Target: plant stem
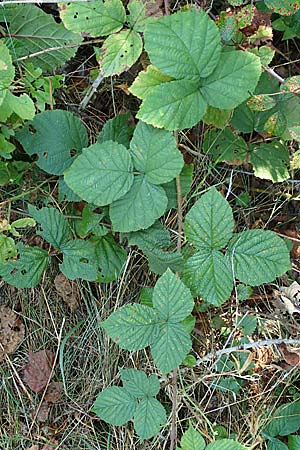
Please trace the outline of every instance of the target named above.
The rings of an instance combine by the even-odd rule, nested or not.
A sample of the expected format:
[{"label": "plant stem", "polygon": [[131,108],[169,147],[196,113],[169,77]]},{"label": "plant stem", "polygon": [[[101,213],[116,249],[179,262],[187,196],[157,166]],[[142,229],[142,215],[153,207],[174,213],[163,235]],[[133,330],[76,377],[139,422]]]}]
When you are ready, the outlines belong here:
[{"label": "plant stem", "polygon": [[2,207],[7,204],[20,199],[36,191],[44,185],[55,179],[57,177],[51,177],[34,188],[20,194],[14,196],[0,203],[0,207]]}]

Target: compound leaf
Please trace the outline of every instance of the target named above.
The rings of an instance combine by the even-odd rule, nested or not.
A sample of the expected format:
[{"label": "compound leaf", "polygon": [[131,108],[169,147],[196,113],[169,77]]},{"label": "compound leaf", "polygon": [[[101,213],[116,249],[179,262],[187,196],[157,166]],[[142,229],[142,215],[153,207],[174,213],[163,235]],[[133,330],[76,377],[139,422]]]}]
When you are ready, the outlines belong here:
[{"label": "compound leaf", "polygon": [[288,179],[290,175],[289,173],[290,157],[288,148],[277,140],[270,143],[258,145],[253,147],[250,153],[250,161],[253,166],[254,172],[256,177],[271,180],[275,183],[284,181]]},{"label": "compound leaf", "polygon": [[119,114],[105,123],[97,139],[97,143],[102,143],[108,141],[112,141],[124,145],[127,149],[129,146],[132,129],[127,123],[130,116],[129,112],[123,114]]},{"label": "compound leaf", "polygon": [[159,332],[151,346],[151,351],[153,359],[157,367],[163,374],[171,371],[178,366],[184,359],[187,354],[190,350],[192,345],[190,336],[183,325],[180,323],[175,323],[167,320],[160,328]]},{"label": "compound leaf", "polygon": [[73,191],[83,199],[98,206],[104,206],[118,199],[128,192],[132,185],[133,181],[132,164],[131,157],[127,149],[123,145],[110,141],[100,144],[96,143],[85,149],[83,153],[75,160],[70,168],[65,173],[65,182]]},{"label": "compound leaf", "polygon": [[234,276],[244,283],[252,286],[256,286],[265,283],[272,282],[276,277],[281,275],[291,268],[288,250],[284,241],[273,232],[268,230],[246,230],[246,231],[236,234],[229,243],[227,257],[230,261],[230,266],[234,267]]},{"label": "compound leaf", "polygon": [[153,300],[153,305],[156,309],[160,318],[171,323],[181,322],[183,320],[190,314],[194,306],[194,302],[190,291],[174,273],[169,268],[159,279],[154,287]]},{"label": "compound leaf", "polygon": [[60,10],[60,16],[66,28],[72,31],[79,33],[86,32],[92,37],[104,36],[120,30],[123,26],[126,19],[126,15],[124,7],[120,0],[93,0],[89,2],[65,3],[59,4]]},{"label": "compound leaf", "polygon": [[61,66],[75,55],[76,51],[82,40],[81,36],[66,29],[63,24],[58,24],[51,15],[44,13],[41,9],[34,5],[24,5],[21,7],[16,8],[10,18],[8,33],[9,37],[4,40],[14,58],[23,58],[28,57],[35,66],[39,67],[44,71],[52,72],[57,67]]},{"label": "compound leaf", "polygon": [[156,375],[152,375],[149,377],[142,371],[134,369],[129,369],[125,370],[121,369],[121,377],[124,387],[133,397],[138,398],[156,396],[160,389],[160,384],[158,379]]},{"label": "compound leaf", "polygon": [[98,263],[95,251],[95,246],[89,241],[84,240],[80,239],[75,239],[62,244],[61,246],[61,250],[64,256],[63,263],[59,265],[60,269],[65,276],[70,279],[73,280],[77,278],[81,278],[85,280],[90,281],[96,280],[98,272]]},{"label": "compound leaf", "polygon": [[164,408],[160,402],[156,398],[150,397],[146,397],[139,402],[134,415],[134,426],[135,430],[141,439],[148,439],[153,436],[157,435],[160,429],[161,425],[166,422],[166,412]]},{"label": "compound leaf", "polygon": [[138,304],[134,304],[122,307],[109,316],[102,324],[103,327],[111,338],[113,340],[122,348],[133,351],[142,349],[150,345],[153,341],[157,333],[157,327],[158,319],[157,312],[152,308]]},{"label": "compound leaf", "polygon": [[162,73],[152,65],[149,65],[145,71],[141,71],[135,79],[129,90],[132,94],[139,98],[144,100],[152,90],[153,88],[162,84],[173,80],[173,78],[169,76]]},{"label": "compound leaf", "polygon": [[201,196],[201,197],[190,210],[187,215],[184,225],[184,229],[185,235],[188,241],[200,249],[205,248],[221,249],[227,244],[232,235],[234,224],[232,211],[229,204],[219,192],[215,188],[211,188],[208,192]]},{"label": "compound leaf", "polygon": [[189,258],[185,264],[183,274],[183,278],[185,282],[191,289],[195,295],[201,295],[207,303],[209,303],[215,306],[219,306],[230,297],[233,286],[233,279],[230,266],[228,261],[221,252],[213,249],[206,248],[202,248],[200,252]]},{"label": "compound leaf", "polygon": [[155,222],[155,220],[162,216],[166,210],[167,204],[167,198],[164,189],[160,186],[153,185],[146,180],[144,176],[135,176],[131,189],[121,198],[117,200],[110,205],[109,213],[113,226],[114,231],[120,231],[124,232],[135,231],[148,228]]},{"label": "compound leaf", "polygon": [[261,66],[259,58],[252,54],[247,52],[237,51],[222,53],[218,65],[212,74],[208,77],[202,80],[200,90],[206,101],[211,106],[222,109],[231,109],[236,107],[252,95],[255,89],[261,73]]},{"label": "compound leaf", "polygon": [[76,116],[69,112],[61,110],[55,110],[53,111],[46,111],[36,115],[33,120],[25,125],[16,135],[16,137],[29,155],[37,155],[38,159],[36,163],[39,167],[48,173],[58,175],[62,174],[65,169],[69,167],[74,160],[76,154],[81,152],[82,148],[87,145],[87,135],[85,127]]},{"label": "compound leaf", "polygon": [[155,128],[140,121],[136,127],[130,146],[135,169],[145,174],[145,180],[156,185],[158,185],[169,182],[179,174],[183,166],[183,158],[177,147],[175,138],[170,132]]},{"label": "compound leaf", "polygon": [[[202,77],[206,77],[212,73],[218,62],[221,50],[219,30],[213,20],[201,10],[192,9],[186,12],[182,11],[149,23],[146,28],[145,35],[145,48],[149,55],[151,62],[162,72],[177,79],[183,79],[196,80]],[[164,45],[160,45],[163,41]]]},{"label": "compound leaf", "polygon": [[102,48],[101,57],[99,62],[102,72],[105,77],[121,73],[128,70],[138,59],[142,51],[143,44],[140,35],[134,31],[130,30],[123,30],[118,33],[110,35],[104,42]]},{"label": "compound leaf", "polygon": [[137,405],[137,400],[127,391],[121,387],[113,386],[105,389],[98,395],[96,400],[93,406],[92,411],[103,420],[115,426],[119,426],[124,424],[133,418]]},{"label": "compound leaf", "polygon": [[183,435],[180,442],[182,450],[203,450],[206,446],[206,444],[201,434],[194,429],[190,423],[188,430],[183,434]]},{"label": "compound leaf", "polygon": [[50,260],[47,252],[39,247],[26,247],[21,243],[17,245],[18,254],[18,259],[5,263],[7,264],[0,265],[0,274],[4,281],[18,288],[29,288],[34,287],[39,283],[44,272]]},{"label": "compound leaf", "polygon": [[41,225],[41,229],[36,232],[41,236],[41,237],[54,246],[55,249],[59,249],[62,243],[66,242],[72,237],[71,230],[66,219],[57,209],[53,208],[45,207],[38,210],[32,205],[28,205],[28,210],[30,215]]},{"label": "compound leaf", "polygon": [[143,121],[159,128],[164,128],[170,131],[178,129],[190,128],[200,121],[204,114],[207,106],[207,103],[199,89],[201,83],[196,80],[175,80],[163,83],[151,89],[151,90],[143,102],[138,112],[137,117]]}]

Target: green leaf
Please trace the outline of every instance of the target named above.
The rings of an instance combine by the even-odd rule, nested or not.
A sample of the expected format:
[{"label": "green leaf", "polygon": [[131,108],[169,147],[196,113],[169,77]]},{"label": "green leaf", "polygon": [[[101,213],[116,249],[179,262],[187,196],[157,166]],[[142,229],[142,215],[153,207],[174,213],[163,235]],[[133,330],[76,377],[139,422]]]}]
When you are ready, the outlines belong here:
[{"label": "green leaf", "polygon": [[275,183],[284,181],[288,179],[290,175],[289,173],[290,157],[288,148],[278,141],[273,141],[270,143],[253,146],[250,152],[250,161],[253,166],[255,176],[260,178],[272,180]]},{"label": "green leaf", "polygon": [[65,182],[63,177],[62,176],[59,180],[58,189],[59,197],[59,201],[79,202],[81,201],[81,198],[70,189]]},{"label": "green leaf", "polygon": [[298,0],[290,1],[292,0],[265,0],[265,3],[268,8],[279,14],[283,16],[287,15],[287,16],[295,14],[296,12],[300,7],[300,1]]},{"label": "green leaf", "polygon": [[95,251],[94,245],[89,241],[79,239],[75,239],[62,244],[60,248],[64,256],[63,263],[59,265],[61,272],[68,278],[72,280],[79,278],[89,281],[93,281],[96,280],[98,271],[98,263]]},{"label": "green leaf", "polygon": [[10,261],[0,267],[0,276],[2,276],[3,280],[15,287],[20,288],[29,288],[34,287],[39,283],[46,268],[50,260],[47,252],[38,247],[26,247],[20,243],[17,247],[19,255],[15,261]]},{"label": "green leaf", "polygon": [[253,93],[255,89],[261,73],[261,66],[259,58],[248,52],[236,51],[228,52],[222,53],[217,67],[211,75],[201,81],[201,92],[208,104],[214,107],[224,109],[232,109],[236,107],[249,97]]},{"label": "green leaf", "polygon": [[183,258],[180,252],[166,252],[159,249],[154,249],[151,251],[146,249],[144,252],[148,260],[149,270],[157,274],[162,275],[168,268],[174,272],[179,271],[177,272],[182,272],[183,262]]},{"label": "green leaf", "polygon": [[300,427],[300,423],[299,419],[300,415],[300,403],[298,400],[297,402],[289,403],[280,406],[276,410],[272,415],[271,420],[263,430],[264,435],[273,437],[278,436],[286,436],[298,431]]},{"label": "green leaf", "polygon": [[158,434],[161,426],[163,424],[166,422],[166,412],[163,406],[157,399],[151,397],[149,398],[143,398],[139,403],[136,409],[134,416],[134,427],[141,440],[149,438]]},{"label": "green leaf", "polygon": [[119,114],[114,117],[106,122],[105,123],[97,139],[97,143],[101,144],[102,143],[108,141],[113,141],[123,145],[127,148],[129,147],[131,132],[132,127],[129,126],[127,122],[128,122],[130,115],[129,111],[124,114]]},{"label": "green leaf", "polygon": [[145,174],[145,180],[156,185],[158,185],[169,182],[179,174],[183,166],[183,157],[177,148],[176,141],[172,133],[155,128],[140,121],[136,127],[130,146],[133,159],[133,163],[136,170]]},{"label": "green leaf", "polygon": [[188,429],[183,435],[180,442],[182,449],[183,450],[203,450],[206,446],[206,444],[201,434],[194,429],[190,423]]},{"label": "green leaf", "polygon": [[192,344],[190,336],[182,324],[168,321],[162,325],[159,332],[151,346],[151,351],[154,362],[158,368],[163,373],[167,373],[171,371],[181,363],[191,348]]},{"label": "green leaf", "polygon": [[137,60],[141,54],[143,45],[140,35],[134,31],[130,30],[123,30],[118,33],[110,35],[104,42],[102,47],[101,56],[99,63],[102,72],[105,77],[121,73],[128,70]]},{"label": "green leaf", "polygon": [[238,130],[243,133],[249,133],[253,131],[255,127],[256,122],[255,117],[255,112],[250,110],[250,108],[248,107],[246,102],[239,106],[234,110],[233,115],[231,119],[231,124]]},{"label": "green leaf", "polygon": [[213,20],[201,10],[192,9],[186,12],[182,11],[149,23],[146,28],[145,35],[145,48],[149,55],[151,61],[161,72],[178,79],[183,79],[196,80],[200,77],[206,77],[211,74],[217,65],[221,50],[219,30]]},{"label": "green leaf", "polygon": [[[187,165],[185,164],[182,169],[180,176],[181,193],[182,197],[186,196],[190,191],[193,179],[193,172],[194,168],[193,164]],[[163,187],[167,195],[168,199],[168,203],[167,208],[168,210],[173,208],[177,210],[178,204],[177,198],[177,194],[176,179],[170,182],[163,185]]]},{"label": "green leaf", "polygon": [[139,300],[142,305],[150,307],[153,307],[153,288],[145,287],[144,289],[143,287],[140,293]]},{"label": "green leaf", "polygon": [[128,392],[124,388],[120,387],[113,386],[105,389],[98,395],[96,400],[93,406],[92,411],[103,420],[115,426],[119,426],[124,424],[133,418],[135,411],[137,407],[137,402],[135,398]]},{"label": "green leaf", "polygon": [[281,441],[279,439],[273,438],[272,439],[268,441],[267,446],[267,450],[289,450],[287,446]]},{"label": "green leaf", "polygon": [[130,92],[137,97],[144,100],[149,94],[153,88],[162,84],[173,80],[173,78],[160,72],[153,65],[149,65],[145,71],[141,71],[135,79],[135,80],[129,89]]},{"label": "green leaf", "polygon": [[126,18],[125,8],[120,0],[93,0],[87,3],[86,2],[68,3],[63,3],[59,4],[60,10],[60,16],[66,28],[72,31],[79,33],[83,32],[88,34],[92,37],[104,36],[120,30],[125,22]]},{"label": "green leaf", "polygon": [[190,210],[186,217],[184,225],[184,232],[188,241],[200,249],[204,248],[221,249],[227,244],[232,235],[234,224],[232,211],[229,204],[219,192],[215,188],[211,188],[208,192],[201,196],[200,198]]},{"label": "green leaf", "polygon": [[289,450],[298,450],[300,447],[300,436],[298,435],[289,435],[288,438],[288,444]]},{"label": "green leaf", "polygon": [[[17,255],[17,249],[16,247],[13,239],[2,234],[0,234],[0,265],[5,263],[10,259],[15,258]],[[1,267],[0,269],[0,274],[1,272]]]},{"label": "green leaf", "polygon": [[133,397],[138,398],[156,396],[160,389],[160,384],[158,379],[156,375],[152,375],[149,377],[142,371],[134,369],[129,369],[125,370],[120,368],[121,377],[124,387]]},{"label": "green leaf", "polygon": [[230,262],[230,266],[234,266],[234,276],[244,283],[252,286],[256,286],[273,281],[278,276],[282,275],[291,268],[289,254],[286,246],[283,240],[279,237],[274,232],[266,230],[246,230],[246,231],[236,234],[230,242],[228,248],[227,257]]},{"label": "green leaf", "polygon": [[159,279],[154,287],[153,298],[153,306],[158,312],[160,318],[171,323],[181,322],[184,319],[192,312],[194,305],[193,298],[189,290],[176,275],[169,270],[167,270]]},{"label": "green leaf", "polygon": [[208,106],[204,116],[203,120],[206,124],[215,126],[215,127],[223,129],[228,123],[232,114],[232,110],[225,110]]},{"label": "green leaf", "polygon": [[207,446],[205,450],[246,450],[246,448],[241,444],[237,442],[230,439],[220,439],[216,441],[212,443],[211,443]]},{"label": "green leaf", "polygon": [[36,233],[48,242],[53,245],[55,249],[59,249],[63,243],[67,241],[71,238],[72,234],[68,222],[65,218],[57,209],[45,207],[38,210],[32,205],[28,205],[28,209],[29,213],[42,227]]},{"label": "green leaf", "polygon": [[129,245],[137,245],[140,249],[144,251],[149,250],[151,251],[157,248],[166,248],[170,246],[171,242],[170,235],[169,231],[164,228],[160,222],[155,222],[155,224],[145,230],[142,230],[130,233],[127,236]]},{"label": "green leaf", "polygon": [[64,170],[70,166],[75,157],[76,153],[80,153],[83,147],[87,145],[87,134],[84,126],[76,116],[69,112],[61,110],[54,110],[52,111],[46,111],[36,115],[33,120],[25,125],[16,135],[16,137],[29,155],[37,155],[38,159],[36,163],[39,167],[48,173],[58,175],[62,174]]},{"label": "green leaf", "polygon": [[123,145],[108,141],[101,144],[94,144],[84,150],[65,173],[65,182],[73,191],[83,199],[98,206],[104,206],[118,199],[128,192],[133,182],[132,163],[130,155],[126,148]]},{"label": "green leaf", "polygon": [[203,146],[203,150],[207,153],[212,155],[216,161],[231,161],[238,160],[243,161],[248,151],[248,147],[244,139],[235,135],[229,128],[224,128],[222,131],[214,129],[208,131],[205,135]]},{"label": "green leaf", "polygon": [[100,274],[98,276],[98,281],[103,283],[107,283],[117,279],[120,275],[125,265],[127,257],[127,253],[126,250],[116,243],[112,235],[109,234],[103,237],[95,238],[90,239],[95,245],[96,256],[101,270]]},{"label": "green leaf", "polygon": [[7,47],[3,41],[1,39],[0,44],[0,90],[8,88],[11,84],[13,80],[15,75],[15,71],[14,67],[12,63],[12,59],[9,51]]},{"label": "green leaf", "polygon": [[167,204],[167,198],[164,190],[161,186],[157,186],[149,183],[143,176],[135,176],[131,189],[121,198],[110,205],[109,213],[112,223],[114,231],[120,231],[125,232],[134,231],[150,227],[155,221],[157,219],[163,215],[166,210]]},{"label": "green leaf", "polygon": [[215,306],[219,306],[230,297],[233,287],[233,279],[229,262],[221,252],[213,249],[206,248],[202,248],[200,252],[189,258],[185,264],[183,274],[183,279],[195,295],[201,295],[206,302]]},{"label": "green leaf", "polygon": [[152,308],[137,304],[130,305],[121,307],[108,317],[102,324],[102,326],[114,342],[115,342],[122,348],[133,351],[142,349],[150,345],[155,338],[157,331],[158,316],[156,311]]},{"label": "green leaf", "polygon": [[77,48],[82,41],[82,37],[64,28],[63,24],[58,24],[51,15],[44,13],[41,9],[34,5],[24,5],[15,9],[8,26],[8,33],[9,37],[4,40],[6,44],[15,59],[26,57],[36,66],[41,68],[42,70],[51,72],[56,68],[61,66],[75,55]]},{"label": "green leaf", "polygon": [[18,115],[21,119],[26,120],[30,120],[34,118],[35,114],[35,106],[31,98],[25,93],[18,96],[13,95],[9,90],[5,98],[6,105],[11,111]]},{"label": "green leaf", "polygon": [[176,80],[167,82],[153,88],[143,102],[136,117],[146,122],[157,127],[172,131],[178,129],[190,128],[200,121],[206,110],[207,104],[202,94],[199,89],[201,82],[194,80]]},{"label": "green leaf", "polygon": [[241,330],[242,334],[245,336],[251,336],[254,332],[257,326],[257,319],[255,316],[251,316],[247,315],[249,316],[244,316],[241,318],[237,318],[235,321],[236,327]]}]

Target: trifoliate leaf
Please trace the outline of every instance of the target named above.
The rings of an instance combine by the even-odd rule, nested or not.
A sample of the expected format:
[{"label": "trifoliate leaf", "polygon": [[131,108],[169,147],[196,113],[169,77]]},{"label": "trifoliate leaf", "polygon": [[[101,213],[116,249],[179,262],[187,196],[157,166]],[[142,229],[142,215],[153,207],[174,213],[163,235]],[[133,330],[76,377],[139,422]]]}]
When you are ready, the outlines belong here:
[{"label": "trifoliate leaf", "polygon": [[125,370],[120,368],[121,377],[124,387],[133,397],[138,398],[156,396],[160,389],[160,384],[158,379],[156,375],[152,375],[149,377],[142,371],[134,369],[129,369]]},{"label": "trifoliate leaf", "polygon": [[20,288],[29,288],[34,287],[39,283],[44,272],[48,264],[50,259],[46,251],[38,247],[26,247],[22,244],[17,244],[18,254],[18,259],[5,263],[7,264],[0,265],[0,276],[2,276],[3,280],[15,287]]},{"label": "trifoliate leaf", "polygon": [[87,144],[87,136],[86,129],[77,117],[69,112],[61,110],[54,110],[52,111],[46,111],[36,115],[33,120],[25,125],[16,135],[16,137],[29,155],[38,155],[38,159],[36,163],[39,167],[48,173],[58,175],[62,174],[65,169],[69,167],[74,160],[76,156]]},{"label": "trifoliate leaf", "polygon": [[169,182],[179,174],[183,166],[183,157],[177,148],[176,141],[172,133],[155,128],[140,121],[136,127],[130,146],[134,166],[136,170],[145,174],[145,180],[153,184],[158,185]]},{"label": "trifoliate leaf", "polygon": [[180,322],[188,316],[192,311],[194,306],[194,302],[190,291],[175,274],[168,270],[159,278],[154,288],[153,297],[153,306],[158,312],[160,319],[173,323]]},{"label": "trifoliate leaf", "polygon": [[137,401],[131,394],[121,387],[113,386],[105,389],[98,395],[96,400],[93,406],[92,411],[103,420],[113,425],[118,426],[122,425],[132,419],[136,409],[137,405]]},{"label": "trifoliate leaf", "polygon": [[284,181],[290,177],[289,170],[290,160],[289,151],[287,147],[278,141],[273,141],[268,144],[262,144],[254,146],[250,152],[250,161],[253,166],[254,172],[256,177],[271,180],[275,183]]},{"label": "trifoliate leaf", "polygon": [[183,274],[183,279],[195,295],[201,295],[206,302],[218,307],[230,297],[233,287],[233,279],[229,263],[223,254],[219,251],[207,248],[203,248],[197,253],[188,259],[185,264]]},{"label": "trifoliate leaf", "polygon": [[124,145],[127,149],[129,146],[130,138],[132,130],[132,127],[127,124],[130,114],[126,113],[124,114],[119,114],[105,123],[97,139],[97,143],[102,143],[108,141],[112,141]]},{"label": "trifoliate leaf", "polygon": [[[148,24],[145,33],[145,48],[149,55],[151,62],[163,73],[178,79],[198,80],[201,77],[206,77],[212,73],[218,62],[221,50],[219,30],[213,20],[201,10],[192,9],[186,12],[182,11],[155,21]],[[164,45],[160,44],[164,41]]]},{"label": "trifoliate leaf", "polygon": [[124,146],[110,141],[99,144],[94,144],[84,150],[84,152],[79,156],[65,173],[65,182],[73,191],[83,199],[98,206],[104,206],[118,199],[128,192],[132,185],[133,181],[133,168],[130,154]]},{"label": "trifoliate leaf", "polygon": [[253,93],[255,89],[261,73],[261,66],[259,58],[252,54],[247,52],[237,51],[222,53],[218,65],[212,74],[208,77],[202,80],[200,90],[205,99],[208,104],[214,107],[224,109],[232,109],[236,107],[249,97]]},{"label": "trifoliate leaf", "polygon": [[158,249],[149,250],[145,250],[144,253],[148,260],[149,270],[154,273],[161,275],[168,269],[172,270],[174,272],[181,272],[183,265],[183,257],[180,252],[172,251],[167,252],[162,250],[158,248]]},{"label": "trifoliate leaf", "polygon": [[79,278],[89,281],[93,281],[96,280],[98,271],[98,262],[95,251],[95,246],[91,242],[80,239],[75,239],[62,244],[61,246],[61,250],[64,256],[63,263],[59,265],[61,272],[68,278],[72,280]]},{"label": "trifoliate leaf", "polygon": [[135,79],[135,80],[129,89],[130,92],[137,97],[144,100],[152,90],[153,88],[162,84],[173,80],[173,78],[160,72],[153,65],[149,65],[145,71],[141,71]]},{"label": "trifoliate leaf", "polygon": [[153,185],[146,180],[144,176],[136,176],[130,190],[121,198],[117,200],[110,205],[109,213],[112,223],[114,231],[119,231],[126,232],[149,228],[155,221],[157,219],[163,215],[166,210],[167,204],[167,198],[164,189],[160,186]]},{"label": "trifoliate leaf", "polygon": [[139,402],[134,415],[134,426],[135,430],[141,439],[148,439],[153,436],[157,435],[160,429],[162,424],[166,423],[166,412],[164,408],[160,402],[156,399],[152,397],[146,397]]},{"label": "trifoliate leaf", "polygon": [[182,450],[203,450],[206,446],[206,444],[201,434],[194,429],[190,423],[188,430],[183,434],[183,435],[180,442]]},{"label": "trifoliate leaf", "polygon": [[114,342],[115,342],[122,348],[133,351],[142,349],[150,345],[156,337],[158,328],[158,316],[156,311],[152,308],[137,304],[127,305],[120,308],[108,317],[102,324],[102,326]]},{"label": "trifoliate leaf", "polygon": [[92,37],[104,36],[120,30],[123,26],[126,19],[126,15],[124,7],[120,0],[91,0],[93,1],[78,3],[63,3],[59,4],[60,12],[60,16],[66,28],[77,33],[87,33]]},{"label": "trifoliate leaf", "polygon": [[229,243],[227,256],[230,266],[234,268],[234,277],[238,278],[243,283],[255,286],[274,281],[275,278],[285,273],[291,267],[290,262],[289,253],[283,240],[279,237],[274,232],[266,230],[246,230],[246,231],[236,234]]},{"label": "trifoliate leaf", "polygon": [[128,70],[138,59],[142,51],[143,44],[140,35],[134,31],[130,30],[123,30],[118,33],[110,35],[104,42],[102,47],[101,56],[99,63],[102,72],[105,77],[121,73]]},{"label": "trifoliate leaf", "polygon": [[62,244],[70,239],[72,235],[71,230],[67,221],[65,218],[57,209],[45,207],[38,210],[32,205],[28,205],[29,214],[42,226],[37,232],[41,237],[54,246],[55,249],[59,249]]},{"label": "trifoliate leaf", "polygon": [[56,68],[61,66],[75,55],[76,51],[82,40],[82,37],[66,29],[62,23],[57,23],[51,15],[44,12],[35,5],[23,5],[22,7],[16,8],[10,18],[7,32],[9,37],[4,40],[14,59],[27,57],[36,67],[40,67],[44,71],[52,72]]},{"label": "trifoliate leaf", "polygon": [[216,161],[234,161],[242,163],[248,151],[248,147],[244,139],[235,135],[229,128],[224,128],[223,130],[219,130],[213,129],[208,131],[205,135],[203,143],[203,150],[207,153],[212,155]]},{"label": "trifoliate leaf", "polygon": [[190,210],[187,215],[184,225],[184,229],[185,235],[188,241],[200,249],[204,248],[221,249],[227,244],[232,235],[234,224],[232,211],[228,203],[220,193],[215,188],[211,188],[208,192],[201,196],[200,198]]}]

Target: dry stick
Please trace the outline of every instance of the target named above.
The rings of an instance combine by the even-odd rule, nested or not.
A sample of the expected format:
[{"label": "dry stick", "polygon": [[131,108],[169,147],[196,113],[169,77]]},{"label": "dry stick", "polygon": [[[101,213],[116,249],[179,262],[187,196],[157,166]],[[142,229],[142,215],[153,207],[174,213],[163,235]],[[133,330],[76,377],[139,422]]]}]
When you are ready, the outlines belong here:
[{"label": "dry stick", "polygon": [[81,111],[85,109],[89,102],[92,97],[97,90],[104,77],[105,76],[101,73],[100,72],[98,76],[95,80],[91,86],[89,90],[83,99],[80,103],[79,107],[79,111]]},{"label": "dry stick", "polygon": [[281,83],[284,83],[285,81],[285,79],[280,76],[280,75],[276,73],[274,69],[268,67],[263,65],[264,66],[262,66],[265,71],[275,78]]}]

